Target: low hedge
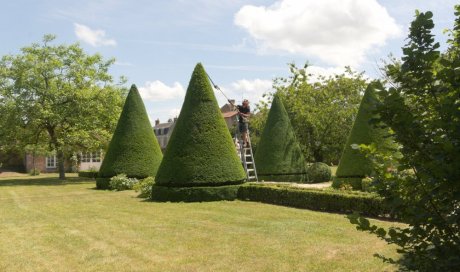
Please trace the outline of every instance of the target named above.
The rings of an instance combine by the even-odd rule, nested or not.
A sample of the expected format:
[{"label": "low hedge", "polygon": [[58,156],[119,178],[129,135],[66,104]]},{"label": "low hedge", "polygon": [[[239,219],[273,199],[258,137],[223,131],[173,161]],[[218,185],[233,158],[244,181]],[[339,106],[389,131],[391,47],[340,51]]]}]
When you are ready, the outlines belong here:
[{"label": "low hedge", "polygon": [[233,200],[237,199],[238,191],[241,185],[214,186],[212,187],[168,187],[164,186],[154,185],[152,188],[152,193],[151,198],[153,201],[164,202],[205,202],[210,201],[229,200]]},{"label": "low hedge", "polygon": [[96,177],[96,188],[99,189],[106,190],[110,189],[110,178],[106,178]]},{"label": "low hedge", "polygon": [[284,186],[276,186],[266,185],[251,184],[241,186],[238,192],[238,199],[243,200],[254,201],[271,204],[329,212],[348,213],[357,212],[364,215],[378,217],[390,217],[390,211],[383,202],[383,199],[374,194],[361,192],[337,191],[328,189],[324,190],[299,188]]},{"label": "low hedge", "polygon": [[95,179],[98,175],[98,171],[79,171],[78,173],[78,177],[91,178]]},{"label": "low hedge", "polygon": [[342,187],[347,186],[347,185],[352,187],[353,190],[363,190],[362,183],[363,178],[361,177],[335,177],[333,180],[332,187],[336,189],[340,189]]},{"label": "low hedge", "polygon": [[295,182],[306,183],[307,181],[307,175],[306,173],[304,174],[282,174],[272,175],[262,174],[258,175],[258,180],[265,181],[287,182]]}]

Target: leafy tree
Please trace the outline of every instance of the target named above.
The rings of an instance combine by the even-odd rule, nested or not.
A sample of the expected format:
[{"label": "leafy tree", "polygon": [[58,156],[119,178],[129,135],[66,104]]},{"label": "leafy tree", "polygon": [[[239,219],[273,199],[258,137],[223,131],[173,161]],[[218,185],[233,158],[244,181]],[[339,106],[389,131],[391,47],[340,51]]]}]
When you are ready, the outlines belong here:
[{"label": "leafy tree", "polygon": [[[332,76],[321,76],[315,77],[308,72],[308,65],[298,69],[294,64],[290,64],[291,77],[285,78],[278,78],[274,80],[274,87],[283,102],[302,148],[305,158],[311,161],[331,163],[337,164],[356,115],[366,84],[363,74],[354,72],[348,67],[343,74]],[[260,111],[264,112],[263,103]]]},{"label": "leafy tree", "polygon": [[379,149],[374,145],[362,147],[373,160],[376,173],[374,184],[375,189],[388,203],[398,218],[409,225],[405,227],[394,227],[387,230],[371,224],[367,219],[352,216],[350,221],[358,225],[358,229],[374,233],[389,243],[399,245],[399,251],[404,256],[399,260],[393,260],[380,256],[386,261],[399,263],[406,270],[429,271],[458,271],[460,263],[460,91],[460,6],[456,5],[455,10],[456,20],[448,42],[448,50],[442,54],[439,50],[440,44],[436,42],[431,32],[434,26],[431,12],[416,12],[415,18],[410,27],[407,44],[403,48],[403,55],[400,61],[394,59],[384,67],[390,87],[379,93],[383,102],[377,106],[378,117],[374,121],[374,125],[386,125],[394,131],[394,139],[401,145],[400,150],[403,157],[398,159],[391,153]]},{"label": "leafy tree", "polygon": [[[0,110],[5,118],[0,124],[2,128],[0,144],[7,146],[12,144],[23,150],[28,145],[32,144],[41,146],[46,145],[50,151],[56,151],[58,161],[59,175],[61,179],[65,178],[64,161],[73,151],[100,148],[107,143],[114,129],[120,113],[126,90],[119,85],[114,84],[112,77],[108,72],[115,59],[105,60],[98,54],[88,56],[78,44],[66,45],[51,45],[56,36],[50,35],[45,35],[42,42],[22,48],[20,53],[16,55],[5,55],[0,62]],[[125,79],[121,79],[121,85]]]}]

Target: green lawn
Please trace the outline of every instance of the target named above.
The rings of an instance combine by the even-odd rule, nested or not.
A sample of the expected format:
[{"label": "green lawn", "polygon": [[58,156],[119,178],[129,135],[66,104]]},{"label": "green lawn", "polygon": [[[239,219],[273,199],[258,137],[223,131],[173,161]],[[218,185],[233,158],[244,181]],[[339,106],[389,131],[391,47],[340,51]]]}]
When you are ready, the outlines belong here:
[{"label": "green lawn", "polygon": [[[73,177],[66,183],[59,182],[56,178],[39,176],[35,178],[27,177],[0,178],[0,271],[392,271],[395,267],[388,266],[372,256],[376,252],[395,256],[394,249],[371,235],[357,231],[343,215],[317,212],[250,202],[172,203],[151,203],[138,198],[133,191],[115,192],[94,190],[95,182]],[[392,223],[381,222],[385,227]]]}]

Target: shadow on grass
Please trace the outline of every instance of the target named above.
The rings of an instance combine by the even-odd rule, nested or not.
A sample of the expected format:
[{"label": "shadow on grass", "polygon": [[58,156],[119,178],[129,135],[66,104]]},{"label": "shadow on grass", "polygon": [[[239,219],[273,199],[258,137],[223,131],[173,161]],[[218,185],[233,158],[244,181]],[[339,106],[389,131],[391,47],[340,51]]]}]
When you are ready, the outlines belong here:
[{"label": "shadow on grass", "polygon": [[28,177],[19,177],[21,178],[0,179],[0,187],[5,186],[32,186],[30,185],[37,186],[53,186],[86,183],[95,181],[87,178],[71,177],[66,178],[66,180],[60,180],[59,178],[55,177],[32,178]]}]

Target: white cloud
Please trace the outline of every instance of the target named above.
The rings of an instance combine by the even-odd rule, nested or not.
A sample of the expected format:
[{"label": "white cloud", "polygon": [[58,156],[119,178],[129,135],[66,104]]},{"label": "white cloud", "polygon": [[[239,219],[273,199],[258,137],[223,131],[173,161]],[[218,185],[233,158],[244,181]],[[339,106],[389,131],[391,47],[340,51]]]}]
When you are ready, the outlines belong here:
[{"label": "white cloud", "polygon": [[113,39],[106,38],[106,34],[104,30],[98,29],[94,30],[85,25],[74,23],[74,32],[78,39],[95,47],[104,46],[114,46],[118,43]]},{"label": "white cloud", "polygon": [[[272,91],[272,80],[268,79],[261,79],[258,78],[254,79],[241,79],[233,82],[227,85],[220,87],[229,99],[235,99],[238,104],[242,102],[243,99],[248,99],[253,106],[261,100],[263,99],[263,94]],[[215,94],[219,104],[221,106],[227,103],[226,98],[218,91],[216,91]]]},{"label": "white cloud", "polygon": [[147,81],[144,86],[139,88],[139,91],[143,99],[153,101],[161,101],[182,98],[185,96],[185,90],[182,85],[178,82],[174,82],[172,86],[169,86],[158,80],[153,81]]},{"label": "white cloud", "polygon": [[388,13],[386,9],[375,0],[280,0],[269,6],[259,6],[247,5],[242,7],[235,15],[234,20],[235,24],[247,30],[252,37],[257,41],[260,52],[271,50],[279,50],[307,56],[314,56],[328,63],[341,66],[346,65],[357,65],[365,60],[365,56],[377,47],[383,46],[388,39],[401,35],[400,27]]}]

